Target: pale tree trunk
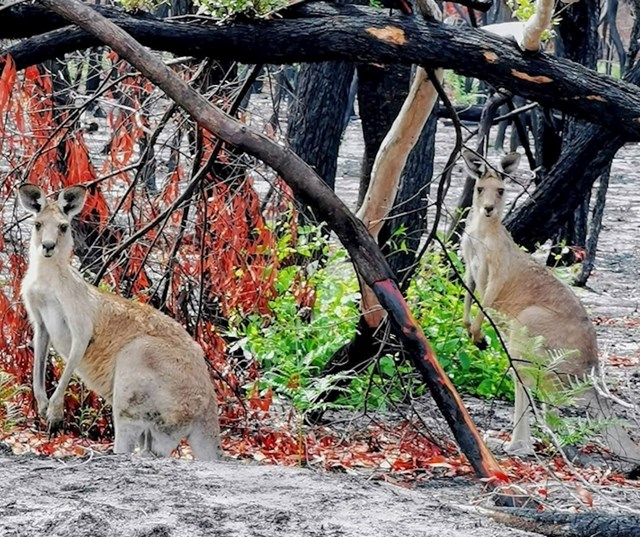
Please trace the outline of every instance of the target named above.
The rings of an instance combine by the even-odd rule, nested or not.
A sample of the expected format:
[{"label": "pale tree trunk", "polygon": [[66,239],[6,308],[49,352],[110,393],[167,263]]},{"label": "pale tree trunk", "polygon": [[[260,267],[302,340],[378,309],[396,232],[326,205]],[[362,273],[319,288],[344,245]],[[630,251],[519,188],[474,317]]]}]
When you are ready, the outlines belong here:
[{"label": "pale tree trunk", "polygon": [[[536,52],[540,50],[542,33],[550,27],[554,9],[554,0],[538,0],[536,6],[534,14],[525,22],[519,21],[487,25],[481,29],[501,36],[514,38],[521,50],[532,52]],[[573,3],[578,0],[563,0],[564,3]]]},{"label": "pale tree trunk", "polygon": [[[438,99],[438,94],[426,70],[420,67],[417,70],[408,95],[397,117],[383,141],[374,162],[369,186],[362,205],[357,214],[376,241],[385,220],[389,215],[395,200],[403,170],[409,155],[419,138],[420,134]],[[370,327],[378,327],[386,315],[373,292],[360,278],[361,297],[361,308],[366,324]],[[423,17],[431,17],[441,20],[442,14],[439,8],[434,2],[427,0],[418,0],[418,7]],[[433,76],[442,84],[444,70],[436,69]]]},{"label": "pale tree trunk", "polygon": [[523,50],[535,52],[541,48],[541,37],[545,30],[550,27],[554,8],[554,0],[538,0],[536,6],[536,10],[533,16],[525,23],[522,41],[520,45]]}]

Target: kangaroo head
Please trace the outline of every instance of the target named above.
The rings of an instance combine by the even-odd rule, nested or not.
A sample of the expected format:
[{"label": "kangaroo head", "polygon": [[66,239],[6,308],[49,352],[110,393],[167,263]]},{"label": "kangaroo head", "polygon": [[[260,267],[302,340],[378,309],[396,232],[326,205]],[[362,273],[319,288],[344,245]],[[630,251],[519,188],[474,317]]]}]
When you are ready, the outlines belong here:
[{"label": "kangaroo head", "polygon": [[480,214],[484,214],[488,218],[501,218],[504,207],[504,194],[505,188],[504,177],[514,172],[517,168],[520,161],[520,154],[516,152],[503,156],[500,162],[500,171],[488,166],[484,160],[476,154],[465,149],[462,154],[468,175],[476,180],[473,195],[473,206]]},{"label": "kangaroo head", "polygon": [[30,248],[32,255],[40,255],[46,258],[59,257],[67,261],[73,247],[73,240],[71,235],[70,224],[72,218],[81,212],[86,198],[86,188],[82,186],[75,186],[69,187],[60,192],[56,201],[47,200],[45,194],[38,186],[31,184],[25,184],[18,189],[18,197],[23,207],[35,216]]}]

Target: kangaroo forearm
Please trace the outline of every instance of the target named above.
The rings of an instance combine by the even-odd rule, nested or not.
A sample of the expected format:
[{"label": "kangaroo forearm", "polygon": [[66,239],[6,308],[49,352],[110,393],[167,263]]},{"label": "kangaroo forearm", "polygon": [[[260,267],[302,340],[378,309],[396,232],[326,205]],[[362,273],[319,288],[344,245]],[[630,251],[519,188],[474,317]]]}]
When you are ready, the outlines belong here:
[{"label": "kangaroo forearm", "polygon": [[494,302],[497,295],[496,289],[490,286],[486,291],[484,296],[480,303],[481,308],[476,317],[473,326],[474,330],[480,330],[480,329],[485,317],[484,311],[485,311],[489,308],[493,307]]},{"label": "kangaroo forearm", "polygon": [[57,401],[61,400],[73,374],[78,367],[85,353],[87,347],[86,343],[78,344],[73,343],[70,353],[55,391],[51,399]]},{"label": "kangaroo forearm", "polygon": [[468,292],[465,295],[464,308],[463,321],[467,326],[470,322],[471,298],[471,294],[472,293]]},{"label": "kangaroo forearm", "polygon": [[484,315],[482,311],[479,311],[475,317],[473,322],[472,329],[475,331],[481,330],[480,329],[484,320]]},{"label": "kangaroo forearm", "polygon": [[33,378],[33,387],[36,397],[46,397],[46,392],[45,385],[47,360],[48,356],[49,338],[48,334],[44,328],[37,328],[34,335],[34,355]]},{"label": "kangaroo forearm", "polygon": [[465,324],[470,324],[471,315],[472,293],[474,292],[476,287],[475,282],[472,277],[467,277],[466,282],[467,290],[465,294],[464,309],[464,314],[463,319]]}]

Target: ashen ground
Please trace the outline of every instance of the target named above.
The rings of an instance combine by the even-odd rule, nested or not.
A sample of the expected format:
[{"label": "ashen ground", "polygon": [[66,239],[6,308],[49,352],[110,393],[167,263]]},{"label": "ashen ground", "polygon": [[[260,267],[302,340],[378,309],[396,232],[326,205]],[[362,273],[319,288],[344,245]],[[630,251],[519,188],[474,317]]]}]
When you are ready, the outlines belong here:
[{"label": "ashen ground", "polygon": [[193,537],[205,536],[244,537],[302,536],[309,537],[437,536],[442,537],[517,537],[535,534],[510,529],[484,518],[456,511],[450,507],[451,502],[465,503],[481,489],[467,480],[453,480],[445,487],[415,491],[377,481],[370,481],[338,474],[326,474],[300,469],[228,462],[213,463],[170,459],[150,459],[101,454],[86,460],[75,459],[62,461],[49,458],[0,456],[0,536],[5,537]]}]

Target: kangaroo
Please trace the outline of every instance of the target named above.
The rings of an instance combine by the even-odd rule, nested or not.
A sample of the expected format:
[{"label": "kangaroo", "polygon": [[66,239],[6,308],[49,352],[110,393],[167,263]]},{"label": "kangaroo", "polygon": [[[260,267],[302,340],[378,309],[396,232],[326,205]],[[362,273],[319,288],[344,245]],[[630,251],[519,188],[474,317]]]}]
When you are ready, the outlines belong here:
[{"label": "kangaroo", "polygon": [[[511,323],[507,338],[507,346],[518,374],[515,379],[514,427],[511,442],[505,446],[507,452],[516,455],[526,455],[534,453],[529,422],[530,414],[528,394],[520,379],[530,387],[533,381],[526,373],[527,365],[531,374],[531,367],[522,354],[523,347],[522,328],[531,337],[540,336],[544,337],[544,362],[550,363],[549,351],[556,349],[576,349],[571,357],[552,366],[553,377],[566,385],[574,378],[584,379],[593,372],[598,373],[599,365],[595,330],[581,302],[568,286],[561,282],[547,269],[537,263],[516,245],[501,221],[505,203],[504,194],[505,189],[504,176],[513,173],[518,167],[520,155],[514,152],[503,157],[500,164],[501,172],[491,169],[476,154],[464,150],[463,155],[468,174],[476,180],[472,205],[461,246],[466,268],[466,285],[471,292],[477,290],[482,308],[496,310]],[[625,461],[640,465],[640,450],[620,425],[608,425],[603,432],[608,448]],[[612,417],[609,400],[600,396],[593,387],[578,396],[577,404],[587,408],[594,417],[607,419]],[[484,316],[481,310],[471,321],[471,293],[466,293],[464,308],[464,324],[476,345],[483,340],[481,329]]]},{"label": "kangaroo", "polygon": [[[28,268],[22,283],[21,295],[34,331],[34,356],[33,391],[39,414],[48,420],[50,431],[55,431],[62,422],[64,395],[72,374],[76,373],[87,386],[98,393],[112,405],[115,432],[114,453],[132,453],[138,444],[144,452],[160,456],[169,456],[183,438],[188,438],[195,457],[204,460],[218,459],[220,446],[217,402],[202,349],[176,321],[149,306],[104,292],[87,283],[70,264],[73,244],[70,222],[83,209],[87,189],[82,186],[69,187],[60,192],[56,201],[47,200],[39,186],[25,184],[19,188],[18,197],[23,207],[35,216],[31,236]],[[46,399],[45,382],[49,343],[65,361],[64,369],[51,399]]]}]

